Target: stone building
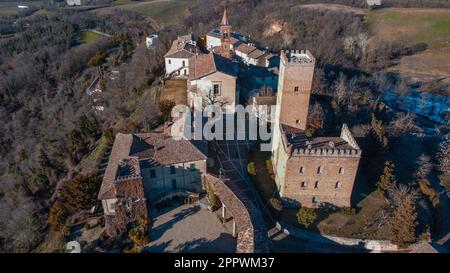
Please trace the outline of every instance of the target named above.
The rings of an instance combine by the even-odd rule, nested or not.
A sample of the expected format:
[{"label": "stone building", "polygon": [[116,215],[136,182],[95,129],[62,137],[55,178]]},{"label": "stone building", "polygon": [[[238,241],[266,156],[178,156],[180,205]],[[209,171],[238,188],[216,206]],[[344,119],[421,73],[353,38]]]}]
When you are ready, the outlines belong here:
[{"label": "stone building", "polygon": [[186,195],[203,191],[202,180],[206,172],[206,151],[200,143],[194,144],[186,140],[176,140],[165,134],[150,133],[134,134],[127,134],[117,133],[115,140],[104,176],[98,197],[102,202],[105,218],[106,232],[112,236],[126,230],[128,224],[136,220],[143,215],[147,215],[147,205],[177,194]]},{"label": "stone building", "polygon": [[[204,104],[215,104],[223,107],[224,111],[230,112],[234,112],[235,106],[238,102],[239,98],[239,91],[236,84],[237,77],[235,71],[233,63],[228,59],[214,53],[210,53],[208,54],[198,55],[190,59],[188,86],[188,103],[190,107],[194,107],[195,98],[199,97]],[[197,105],[197,107],[202,107],[201,105]]]},{"label": "stone building", "polygon": [[187,78],[189,74],[189,59],[192,57],[202,53],[193,38],[192,34],[177,37],[177,39],[173,41],[171,47],[168,52],[164,55],[165,61],[165,71],[166,77],[178,77]]},{"label": "stone building", "polygon": [[277,187],[284,203],[288,205],[300,205],[310,207],[316,207],[321,204],[330,204],[342,207],[351,207],[351,196],[361,154],[361,150],[346,125],[343,125],[340,137],[307,137],[305,134],[314,69],[315,59],[309,51],[290,50],[281,52],[277,98],[272,147],[272,157]]}]

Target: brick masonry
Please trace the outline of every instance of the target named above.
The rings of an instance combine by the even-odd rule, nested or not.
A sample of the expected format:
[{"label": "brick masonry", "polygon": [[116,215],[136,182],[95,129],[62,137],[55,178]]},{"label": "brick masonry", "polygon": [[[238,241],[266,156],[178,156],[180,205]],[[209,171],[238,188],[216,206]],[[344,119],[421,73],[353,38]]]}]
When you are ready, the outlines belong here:
[{"label": "brick masonry", "polygon": [[307,138],[303,132],[306,128],[315,62],[314,58],[309,51],[297,50],[282,50],[280,56],[280,70],[274,131],[273,138],[272,158],[277,186],[285,205],[316,207],[323,203],[341,207],[351,207],[351,197],[361,155],[361,150],[344,123],[340,137]]}]

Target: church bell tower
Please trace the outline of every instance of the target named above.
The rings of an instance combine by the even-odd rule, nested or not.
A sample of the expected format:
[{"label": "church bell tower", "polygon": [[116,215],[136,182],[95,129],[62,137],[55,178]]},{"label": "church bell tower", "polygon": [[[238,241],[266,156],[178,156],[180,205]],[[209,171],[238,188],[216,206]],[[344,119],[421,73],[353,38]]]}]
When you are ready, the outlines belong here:
[{"label": "church bell tower", "polygon": [[229,24],[227,12],[226,8],[225,7],[220,27],[221,47],[221,55],[226,58],[231,58],[233,54],[231,48],[231,36],[232,28],[230,24]]}]

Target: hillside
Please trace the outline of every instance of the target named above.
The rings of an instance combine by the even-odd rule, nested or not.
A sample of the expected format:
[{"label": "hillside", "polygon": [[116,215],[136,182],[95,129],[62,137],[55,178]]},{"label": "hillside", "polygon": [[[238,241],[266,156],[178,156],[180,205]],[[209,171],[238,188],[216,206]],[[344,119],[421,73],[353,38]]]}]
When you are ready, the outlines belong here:
[{"label": "hillside", "polygon": [[450,9],[417,9],[392,8],[384,9],[369,12],[367,21],[370,32],[378,39],[388,42],[393,42],[404,43],[410,46],[417,44],[422,44],[426,46],[426,50],[411,56],[405,56],[400,60],[399,64],[391,68],[390,71],[397,72],[404,76],[426,81],[438,77],[450,85],[450,63],[446,60],[450,60]]}]

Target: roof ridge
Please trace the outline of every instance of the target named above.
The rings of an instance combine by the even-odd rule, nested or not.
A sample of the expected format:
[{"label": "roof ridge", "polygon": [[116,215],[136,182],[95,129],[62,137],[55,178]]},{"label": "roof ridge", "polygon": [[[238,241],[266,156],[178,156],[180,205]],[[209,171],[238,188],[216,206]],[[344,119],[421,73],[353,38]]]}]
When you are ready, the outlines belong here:
[{"label": "roof ridge", "polygon": [[214,68],[214,72],[218,72],[217,65],[216,64],[215,53],[212,52],[211,54],[212,54]]}]

